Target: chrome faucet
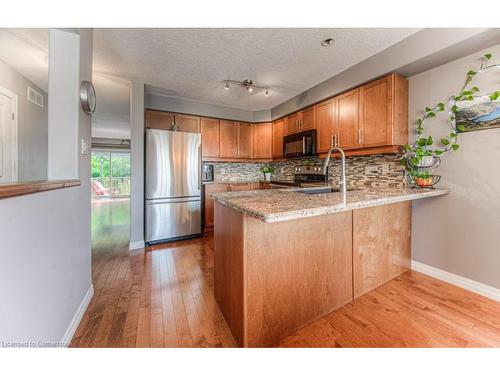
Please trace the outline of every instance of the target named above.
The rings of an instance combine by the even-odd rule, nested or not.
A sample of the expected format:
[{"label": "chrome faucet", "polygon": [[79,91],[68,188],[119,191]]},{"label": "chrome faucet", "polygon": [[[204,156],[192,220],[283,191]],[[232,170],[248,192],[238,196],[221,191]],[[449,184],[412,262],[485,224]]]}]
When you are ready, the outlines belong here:
[{"label": "chrome faucet", "polygon": [[323,172],[326,176],[327,170],[327,168],[330,161],[331,155],[333,151],[338,151],[341,155],[341,159],[342,167],[340,181],[340,187],[343,198],[344,204],[346,203],[346,196],[347,188],[345,168],[345,153],[340,147],[334,146],[329,149],[329,150],[325,159],[323,167]]}]

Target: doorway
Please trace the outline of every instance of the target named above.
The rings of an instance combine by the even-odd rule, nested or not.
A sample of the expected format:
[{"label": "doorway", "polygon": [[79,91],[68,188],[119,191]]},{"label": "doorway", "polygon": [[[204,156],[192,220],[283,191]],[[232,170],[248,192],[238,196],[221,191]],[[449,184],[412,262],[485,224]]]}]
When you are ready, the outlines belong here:
[{"label": "doorway", "polygon": [[17,95],[4,88],[0,87],[0,183],[11,183],[17,181],[17,156],[18,151],[17,146]]},{"label": "doorway", "polygon": [[128,249],[130,233],[130,151],[92,150],[91,165],[92,218],[92,247],[94,256],[111,251]]}]

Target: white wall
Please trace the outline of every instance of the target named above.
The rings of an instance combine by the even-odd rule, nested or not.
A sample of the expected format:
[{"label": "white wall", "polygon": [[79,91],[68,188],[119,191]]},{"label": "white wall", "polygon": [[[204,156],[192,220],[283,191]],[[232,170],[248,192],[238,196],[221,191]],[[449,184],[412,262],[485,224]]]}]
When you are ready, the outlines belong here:
[{"label": "white wall", "polygon": [[[500,128],[459,134],[460,151],[454,154],[448,154],[443,157],[442,163],[436,173],[442,175],[441,186],[450,188],[451,192],[448,196],[414,202],[413,209],[412,255],[414,260],[500,289],[500,166]],[[493,53],[493,61],[500,63],[500,44],[491,48],[413,76],[409,78],[409,104],[410,134],[414,134],[414,122],[422,113],[423,108],[444,101],[451,95],[459,92],[469,69],[477,67],[481,56],[487,52]],[[491,72],[478,75],[474,84],[484,91],[489,92],[500,89],[500,69],[496,69]],[[427,128],[435,138],[439,139],[439,134],[449,133],[444,117],[440,117],[435,121],[429,121]]]},{"label": "white wall", "polygon": [[[90,200],[90,156],[79,155],[77,139],[70,145],[73,153],[78,161],[78,176],[81,180],[81,186],[10,198],[0,200],[0,342],[24,342],[28,340],[40,345],[45,342],[60,342],[64,336],[71,332],[70,325],[82,302],[91,289]],[[80,30],[80,79],[91,80],[92,52],[92,29]],[[90,142],[90,117],[82,112],[81,107],[75,107],[74,120],[66,125],[77,128],[79,136]],[[78,92],[65,93],[76,100]],[[70,39],[75,37],[69,34]]]},{"label": "white wall", "polygon": [[74,145],[78,138],[78,127],[70,126],[78,120],[79,97],[69,93],[78,93],[80,84],[79,73],[80,56],[79,35],[59,29],[50,29],[49,56],[49,94],[50,100],[48,112],[49,127],[48,150],[48,179],[78,178],[78,156],[74,151]]},{"label": "white wall", "polygon": [[[47,178],[48,112],[48,96],[44,91],[13,68],[0,60],[0,86],[6,88],[18,95],[18,181],[42,180]],[[27,96],[28,86],[32,88],[43,95],[43,107],[33,104],[27,100]]]},{"label": "white wall", "polygon": [[145,98],[145,107],[147,108],[174,112],[226,119],[238,121],[253,122],[263,122],[270,121],[271,117],[271,110],[255,111],[251,111],[223,106],[199,102],[178,98],[149,93],[146,93]]},{"label": "white wall", "polygon": [[131,221],[130,244],[130,249],[132,249],[144,247],[144,201],[145,197],[144,192],[144,133],[145,129],[144,124],[144,83],[132,82],[131,89],[131,183]]}]

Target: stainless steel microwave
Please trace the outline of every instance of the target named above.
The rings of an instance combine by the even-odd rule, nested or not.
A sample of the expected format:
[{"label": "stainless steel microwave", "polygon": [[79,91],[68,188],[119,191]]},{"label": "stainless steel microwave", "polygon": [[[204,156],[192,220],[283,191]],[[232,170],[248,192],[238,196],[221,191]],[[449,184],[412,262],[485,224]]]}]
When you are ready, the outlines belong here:
[{"label": "stainless steel microwave", "polygon": [[283,144],[284,156],[287,158],[308,157],[316,155],[316,130],[314,129],[283,137]]}]

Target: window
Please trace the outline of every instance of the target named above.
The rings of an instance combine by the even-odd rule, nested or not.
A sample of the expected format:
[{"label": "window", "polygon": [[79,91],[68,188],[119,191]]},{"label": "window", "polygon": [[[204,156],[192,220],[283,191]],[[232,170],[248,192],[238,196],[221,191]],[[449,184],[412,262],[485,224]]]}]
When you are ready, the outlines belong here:
[{"label": "window", "polygon": [[121,198],[130,196],[130,152],[107,152],[97,151],[92,153],[92,169],[91,173],[92,185],[92,198]]}]

